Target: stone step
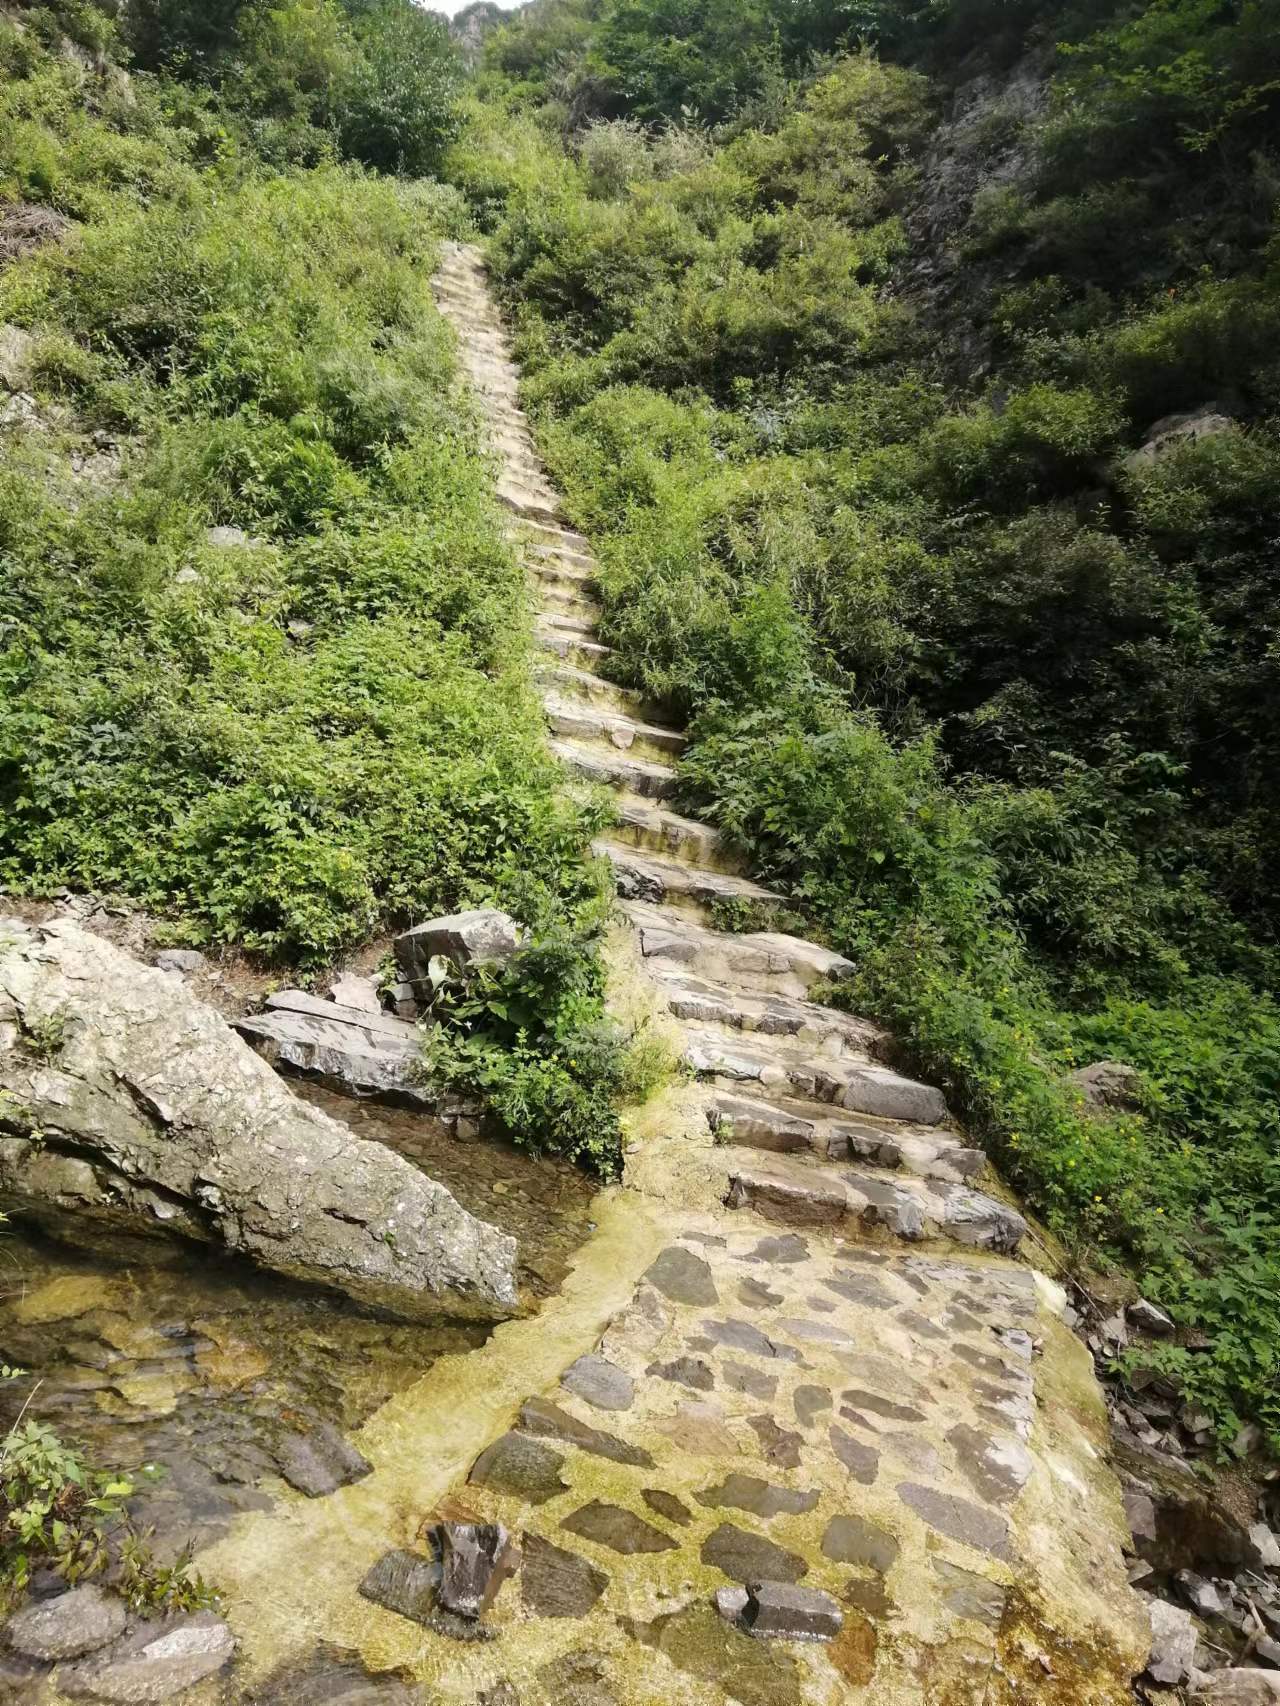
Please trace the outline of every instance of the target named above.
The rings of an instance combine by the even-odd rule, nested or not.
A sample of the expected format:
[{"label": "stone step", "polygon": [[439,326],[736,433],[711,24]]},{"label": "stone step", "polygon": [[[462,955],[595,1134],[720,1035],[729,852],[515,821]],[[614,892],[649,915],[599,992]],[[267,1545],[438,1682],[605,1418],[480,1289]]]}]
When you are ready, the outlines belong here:
[{"label": "stone step", "polygon": [[559,692],[565,696],[586,700],[598,706],[625,715],[633,715],[643,720],[654,709],[639,691],[610,681],[590,670],[542,659],[533,665],[534,678],[545,690]]},{"label": "stone step", "polygon": [[639,851],[611,836],[594,841],[592,851],[599,857],[608,858],[613,866],[619,895],[625,900],[659,903],[698,918],[717,901],[749,900],[766,907],[783,905],[782,898],[748,878],[693,866],[652,853]]},{"label": "stone step", "polygon": [[802,999],[741,989],[736,982],[723,983],[697,976],[676,965],[654,968],[662,994],[675,1017],[693,1024],[713,1025],[724,1031],[756,1034],[833,1052],[853,1050],[862,1056],[874,1057],[884,1052],[888,1039],[880,1027],[848,1013]]},{"label": "stone step", "polygon": [[691,866],[740,874],[741,862],[724,846],[718,833],[710,826],[683,816],[668,808],[637,797],[623,795],[618,800],[618,817],[612,831],[613,838],[641,852],[653,852]]},{"label": "stone step", "polygon": [[520,528],[520,536],[524,541],[535,544],[540,543],[558,547],[590,557],[591,549],[589,541],[581,534],[566,526],[535,522],[531,522]]},{"label": "stone step", "polygon": [[573,772],[589,781],[657,800],[669,798],[675,791],[677,780],[675,771],[669,766],[644,759],[631,757],[610,748],[582,744],[574,740],[555,738],[548,743],[554,755]]},{"label": "stone step", "polygon": [[657,969],[675,966],[717,982],[733,982],[738,988],[801,996],[817,981],[841,981],[855,974],[853,964],[833,951],[806,940],[778,932],[729,933],[706,928],[669,909],[638,896],[625,901],[623,909],[638,931],[642,956]]},{"label": "stone step", "polygon": [[436,303],[452,322],[459,333],[471,334],[478,329],[498,329],[501,324],[494,309],[481,296],[461,282],[438,275],[434,292]]},{"label": "stone step", "polygon": [[511,511],[523,517],[538,516],[554,517],[558,512],[558,500],[549,488],[543,493],[523,483],[500,477],[497,486],[497,496]]},{"label": "stone step", "polygon": [[541,612],[550,615],[568,615],[581,617],[595,622],[600,614],[600,606],[594,598],[579,589],[547,582],[539,577],[534,577],[534,595]]},{"label": "stone step", "polygon": [[583,617],[555,612],[538,613],[537,623],[540,628],[576,637],[591,638],[596,635],[596,626],[594,621]]},{"label": "stone step", "polygon": [[729,1148],[719,1155],[729,1177],[724,1203],[732,1209],[750,1209],[766,1219],[792,1226],[859,1224],[880,1227],[893,1236],[912,1242],[936,1240],[1008,1254],[1015,1253],[1028,1228],[1022,1216],[1005,1204],[968,1186],[896,1175],[870,1168],[837,1170],[809,1156],[763,1155],[756,1150]]},{"label": "stone step", "polygon": [[987,1161],[982,1151],[968,1147],[954,1134],[865,1118],[850,1120],[816,1104],[799,1101],[774,1102],[716,1090],[707,1111],[709,1124],[723,1143],[775,1153],[812,1153],[834,1162],[866,1162],[874,1167],[957,1184],[972,1182],[983,1170]]},{"label": "stone step", "polygon": [[575,548],[548,542],[531,542],[526,549],[527,555],[533,558],[541,565],[548,565],[540,572],[546,572],[553,565],[562,572],[576,572],[587,580],[593,579],[598,570],[598,561],[592,553]]},{"label": "stone step", "polygon": [[593,572],[569,564],[532,556],[526,551],[523,558],[527,570],[540,585],[572,593],[578,596],[595,596],[597,592],[597,579]]},{"label": "stone step", "polygon": [[556,492],[548,478],[545,467],[535,455],[513,454],[499,446],[503,468],[503,475],[509,482],[527,485],[539,491]]},{"label": "stone step", "polygon": [[536,644],[543,650],[574,667],[583,668],[602,663],[612,655],[612,648],[581,633],[566,630],[557,624],[541,620],[535,624],[534,635]]},{"label": "stone step", "polygon": [[685,1060],[699,1075],[728,1090],[747,1084],[763,1100],[784,1100],[795,1097],[856,1112],[927,1126],[940,1125],[949,1118],[945,1100],[937,1088],[917,1082],[869,1058],[858,1058],[843,1044],[843,1051],[830,1053],[780,1037],[746,1037],[726,1027],[691,1023],[685,1027]]},{"label": "stone step", "polygon": [[678,755],[687,743],[685,737],[676,730],[637,720],[623,714],[603,711],[586,701],[564,697],[557,692],[544,697],[544,707],[549,723],[556,734],[577,742],[607,744],[621,751],[634,754]]}]

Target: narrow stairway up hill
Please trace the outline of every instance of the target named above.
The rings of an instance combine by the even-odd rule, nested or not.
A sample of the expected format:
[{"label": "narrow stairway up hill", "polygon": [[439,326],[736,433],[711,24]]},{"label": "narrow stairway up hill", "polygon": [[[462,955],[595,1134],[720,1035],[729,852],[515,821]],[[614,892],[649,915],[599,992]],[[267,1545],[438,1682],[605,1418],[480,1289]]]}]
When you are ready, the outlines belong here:
[{"label": "narrow stairway up hill", "polygon": [[[723,895],[777,900],[739,868],[712,832],[669,806],[682,734],[652,705],[607,679],[608,648],[598,638],[591,543],[567,523],[519,410],[517,376],[477,249],[447,244],[436,287],[500,459],[499,487],[537,596],[538,675],[552,743],[570,775],[615,789],[618,822],[600,841],[634,932],[634,964],[681,1031],[694,1083],[679,1090],[681,1120],[636,1141],[623,1186],[600,1193],[595,1229],[561,1288],[534,1316],[502,1324],[481,1350],[440,1361],[354,1438],[371,1473],[327,1498],[245,1517],[198,1565],[223,1586],[249,1680],[330,1643],[418,1690],[411,1699],[490,1706],[922,1706],[1124,1706],[1152,1648],[1149,1615],[1126,1581],[1124,1508],[1106,1457],[1109,1424],[1088,1351],[1065,1326],[1063,1293],[1019,1255],[1027,1225],[950,1119],[940,1092],[892,1071],[877,1027],[811,999],[813,988],[853,970],[830,950],[779,931],[719,932],[709,909]],[[503,1561],[474,1623],[431,1610],[432,1535],[448,1522],[473,1524]]]}]

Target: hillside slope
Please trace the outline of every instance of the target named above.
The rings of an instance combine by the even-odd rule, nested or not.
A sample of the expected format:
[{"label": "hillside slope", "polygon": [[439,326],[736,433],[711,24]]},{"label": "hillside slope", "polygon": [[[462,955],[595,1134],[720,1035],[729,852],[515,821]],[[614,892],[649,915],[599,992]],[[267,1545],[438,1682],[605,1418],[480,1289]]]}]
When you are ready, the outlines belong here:
[{"label": "hillside slope", "polygon": [[[704,814],[861,969],[856,997],[909,1041],[914,1065],[943,1079],[1004,1165],[1074,1247],[1127,1262],[1190,1330],[1160,1358],[1233,1437],[1247,1414],[1275,1425],[1278,1170],[1275,840],[1276,503],[1275,40],[1263,7],[1165,5],[1141,15],[955,6],[914,17],[897,9],[680,7],[651,0],[541,0],[491,41],[479,101],[447,167],[484,225],[519,328],[528,403],[579,524],[601,541],[605,634],[626,660],[626,681],[695,718],[679,799]],[[1131,1107],[1086,1120],[1067,1074],[1103,1056],[1136,1068]]]}]

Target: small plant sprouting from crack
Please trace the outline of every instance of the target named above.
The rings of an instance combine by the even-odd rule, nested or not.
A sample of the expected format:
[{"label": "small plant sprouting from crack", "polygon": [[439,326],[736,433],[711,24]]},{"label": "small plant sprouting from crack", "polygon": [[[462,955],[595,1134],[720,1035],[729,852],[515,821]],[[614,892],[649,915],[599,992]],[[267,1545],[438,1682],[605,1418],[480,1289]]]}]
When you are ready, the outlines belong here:
[{"label": "small plant sprouting from crack", "polygon": [[66,1013],[60,1009],[55,1009],[46,1014],[26,1017],[23,1022],[23,1045],[46,1066],[52,1064],[66,1044],[68,1023]]}]

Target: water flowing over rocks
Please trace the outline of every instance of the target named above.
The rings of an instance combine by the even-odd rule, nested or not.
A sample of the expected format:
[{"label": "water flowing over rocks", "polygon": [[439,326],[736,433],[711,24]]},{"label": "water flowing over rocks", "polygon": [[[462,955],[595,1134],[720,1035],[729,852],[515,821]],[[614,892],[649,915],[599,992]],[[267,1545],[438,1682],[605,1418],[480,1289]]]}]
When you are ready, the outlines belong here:
[{"label": "water flowing over rocks", "polygon": [[67,922],[32,930],[14,922],[0,925],[0,1148],[0,1183],[10,1206],[55,1234],[82,1241],[134,1239],[166,1233],[222,1246],[293,1278],[340,1289],[358,1300],[416,1320],[451,1314],[482,1319],[509,1315],[515,1306],[514,1241],[464,1211],[449,1192],[382,1146],[359,1140],[346,1127],[295,1098],[277,1076],[176,980]]}]

